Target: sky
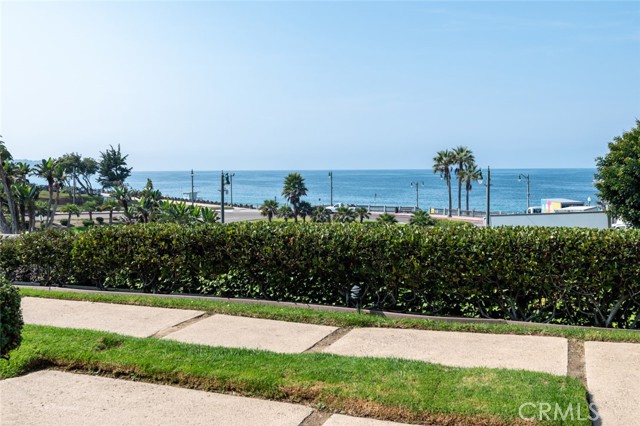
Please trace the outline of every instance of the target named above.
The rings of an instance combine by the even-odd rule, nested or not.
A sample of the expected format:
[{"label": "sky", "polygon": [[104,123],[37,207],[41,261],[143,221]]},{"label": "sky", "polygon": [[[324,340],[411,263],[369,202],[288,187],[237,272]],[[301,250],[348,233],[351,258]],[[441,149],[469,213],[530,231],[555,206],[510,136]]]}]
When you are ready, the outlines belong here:
[{"label": "sky", "polygon": [[110,145],[120,145],[134,170],[191,170],[431,169],[435,152],[463,144],[473,150],[480,167],[509,168],[595,167],[595,157],[606,154],[609,140],[634,126],[640,115],[640,2],[522,2],[444,2],[304,1],[282,2],[183,2],[117,1],[54,2],[2,1],[0,5],[0,134],[15,158],[36,160],[75,151],[95,158]]}]

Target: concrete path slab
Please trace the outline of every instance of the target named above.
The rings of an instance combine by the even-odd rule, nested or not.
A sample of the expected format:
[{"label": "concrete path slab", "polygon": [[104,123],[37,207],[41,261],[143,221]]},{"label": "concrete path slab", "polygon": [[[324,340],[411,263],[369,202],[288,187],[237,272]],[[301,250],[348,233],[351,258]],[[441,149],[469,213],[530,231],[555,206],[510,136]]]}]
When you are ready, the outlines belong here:
[{"label": "concrete path slab", "polygon": [[334,414],[325,422],[323,426],[413,426],[408,424],[395,422],[385,421],[363,418],[353,417],[344,415]]},{"label": "concrete path slab", "polygon": [[623,343],[585,342],[585,358],[588,389],[593,396],[593,401],[597,407],[602,426],[636,426],[640,424],[640,344]]},{"label": "concrete path slab", "polygon": [[204,312],[197,311],[114,304],[26,297],[22,301],[23,316],[25,323],[32,324],[106,331],[137,337],[147,337],[167,328],[203,314]]},{"label": "concrete path slab", "polygon": [[426,361],[456,367],[480,367],[518,369],[548,373],[556,375],[567,375],[568,343],[564,338],[451,332],[371,328],[362,328],[353,330],[326,348],[324,352],[342,355],[380,357],[394,357]]},{"label": "concrete path slab", "polygon": [[145,426],[202,425],[215,426],[250,425],[297,426],[313,411],[308,407],[285,403],[218,394],[174,387],[54,371],[41,371],[24,376],[0,381],[0,425],[40,426],[131,425]]},{"label": "concrete path slab", "polygon": [[260,349],[283,353],[302,353],[337,329],[335,327],[242,317],[222,315],[214,315],[175,332],[167,334],[164,338],[184,342],[227,347]]}]

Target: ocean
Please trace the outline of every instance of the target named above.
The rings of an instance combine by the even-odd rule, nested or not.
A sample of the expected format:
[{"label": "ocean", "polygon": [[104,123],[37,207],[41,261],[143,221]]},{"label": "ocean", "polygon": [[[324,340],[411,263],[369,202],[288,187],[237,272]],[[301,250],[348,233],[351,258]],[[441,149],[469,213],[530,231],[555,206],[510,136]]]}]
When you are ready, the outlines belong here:
[{"label": "ocean", "polygon": [[[351,203],[361,205],[416,206],[416,188],[410,184],[418,181],[418,206],[423,209],[448,207],[446,183],[430,170],[333,170],[333,202]],[[564,198],[587,202],[590,196],[592,206],[597,200],[597,191],[593,184],[595,169],[491,169],[491,212],[523,212],[527,206],[527,189],[526,180],[518,181],[518,174],[530,175],[530,198],[532,206],[540,206],[542,198]],[[281,194],[284,177],[292,171],[239,171],[224,171],[233,173],[233,202],[257,206],[267,199],[275,199],[281,203],[285,202]],[[152,180],[154,187],[166,195],[176,197],[187,197],[191,189],[191,171],[133,171],[127,182],[133,188],[142,190],[148,178]],[[298,170],[305,180],[309,194],[304,199],[312,204],[330,204],[330,180],[328,171],[310,170]],[[215,201],[220,200],[220,171],[194,171],[194,188],[199,199]],[[474,182],[470,195],[469,209],[486,210],[486,186]],[[457,181],[452,180],[452,207],[457,209]],[[231,189],[228,185],[224,201],[229,202]],[[461,208],[465,209],[465,192],[463,187]]]}]

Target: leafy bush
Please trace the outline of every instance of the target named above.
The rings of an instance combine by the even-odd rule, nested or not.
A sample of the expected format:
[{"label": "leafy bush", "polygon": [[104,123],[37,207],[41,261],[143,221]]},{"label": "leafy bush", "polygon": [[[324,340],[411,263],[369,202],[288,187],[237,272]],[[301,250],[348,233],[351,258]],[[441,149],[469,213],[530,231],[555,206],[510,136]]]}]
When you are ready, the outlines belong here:
[{"label": "leafy bush", "polygon": [[92,226],[94,225],[94,221],[90,219],[83,219],[82,222],[83,226],[88,227]]},{"label": "leafy bush", "polygon": [[10,274],[27,271],[43,283],[70,283],[138,289],[147,292],[196,292],[228,297],[247,297],[344,306],[354,285],[363,289],[362,302],[365,307],[428,314],[497,318],[570,324],[640,328],[640,231],[618,231],[557,228],[479,228],[471,226],[436,227],[390,226],[350,223],[319,223],[303,224],[259,222],[192,226],[169,224],[148,224],[119,227],[93,227],[83,234],[73,236],[67,232],[35,233],[21,237],[14,243],[0,245],[0,268]]},{"label": "leafy bush", "polygon": [[22,340],[21,333],[23,325],[23,319],[21,309],[21,298],[18,289],[9,283],[5,276],[0,276],[0,358],[8,359],[10,351],[19,347]]},{"label": "leafy bush", "polygon": [[68,219],[64,218],[63,218],[61,219],[60,220],[60,224],[65,227],[69,225],[69,223],[70,223]]},{"label": "leafy bush", "polygon": [[99,216],[97,217],[96,218],[96,222],[97,220],[98,224],[102,225],[104,222],[104,217]]}]

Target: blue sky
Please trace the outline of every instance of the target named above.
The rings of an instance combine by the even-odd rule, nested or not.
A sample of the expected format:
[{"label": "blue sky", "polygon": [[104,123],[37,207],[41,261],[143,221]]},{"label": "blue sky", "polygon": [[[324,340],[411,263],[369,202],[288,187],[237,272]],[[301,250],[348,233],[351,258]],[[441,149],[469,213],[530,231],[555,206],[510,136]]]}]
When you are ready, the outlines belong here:
[{"label": "blue sky", "polygon": [[1,2],[0,133],[16,158],[37,159],[73,151],[95,157],[110,144],[120,144],[135,170],[366,169],[430,168],[436,151],[462,144],[472,148],[480,165],[501,168],[594,167],[594,157],[607,153],[607,141],[633,127],[640,114],[640,2],[96,2]]}]

